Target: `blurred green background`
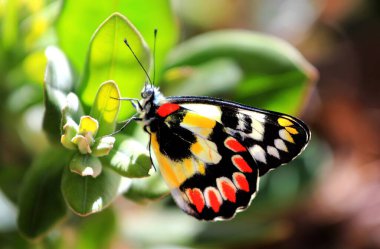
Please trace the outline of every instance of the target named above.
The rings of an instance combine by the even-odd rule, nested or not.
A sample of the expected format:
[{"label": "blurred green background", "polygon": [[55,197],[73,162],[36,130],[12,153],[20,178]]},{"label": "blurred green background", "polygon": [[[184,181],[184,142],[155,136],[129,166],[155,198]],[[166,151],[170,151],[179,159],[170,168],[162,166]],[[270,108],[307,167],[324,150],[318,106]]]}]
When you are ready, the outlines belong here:
[{"label": "blurred green background", "polygon": [[[168,1],[160,0],[140,1],[136,0],[98,1],[0,0],[0,152],[0,248],[266,248],[380,248],[380,133],[380,74],[378,59],[380,55],[380,2],[376,0],[234,0],[178,0]],[[96,87],[89,83],[88,70],[96,71],[98,81],[107,73],[106,69],[87,64],[89,56],[107,58],[107,52],[94,42],[89,53],[90,39],[99,25],[114,12],[119,12],[128,18],[140,32],[149,46],[153,48],[153,29],[158,28],[156,63],[157,71],[156,79],[165,95],[209,95],[296,115],[310,125],[312,132],[312,141],[303,154],[293,162],[270,173],[261,179],[259,193],[248,210],[237,215],[232,221],[212,223],[199,222],[183,213],[168,196],[155,201],[165,191],[155,177],[147,184],[138,182],[126,193],[115,200],[111,206],[100,213],[83,218],[76,216],[70,211],[44,236],[34,241],[27,240],[18,232],[17,221],[20,189],[25,181],[25,174],[37,158],[48,157],[47,151],[52,143],[41,128],[44,113],[43,84],[47,60],[44,52],[48,46],[55,46],[61,49],[69,61],[74,89],[81,94],[84,107],[88,112]],[[138,97],[144,82],[144,76],[133,59],[125,59],[112,79],[116,80],[124,97]],[[288,47],[272,43],[275,39],[255,33],[247,38],[242,30],[270,35],[284,39],[295,47],[319,72],[319,79],[316,83],[317,74],[307,62],[297,60]],[[143,142],[147,140],[140,127],[130,126],[125,133]],[[120,119],[125,119],[132,111],[126,102]],[[294,64],[291,68],[282,59],[281,54],[291,57]],[[130,58],[129,50],[118,50],[119,58]],[[280,54],[269,54],[276,45]],[[149,59],[144,58],[144,63],[149,64]],[[59,179],[52,179],[59,186]]]}]

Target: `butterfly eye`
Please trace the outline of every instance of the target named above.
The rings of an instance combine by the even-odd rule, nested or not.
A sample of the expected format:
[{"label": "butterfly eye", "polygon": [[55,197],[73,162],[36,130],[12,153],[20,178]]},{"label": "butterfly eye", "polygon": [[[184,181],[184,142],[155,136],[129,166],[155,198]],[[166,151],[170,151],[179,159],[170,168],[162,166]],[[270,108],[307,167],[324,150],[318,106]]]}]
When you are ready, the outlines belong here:
[{"label": "butterfly eye", "polygon": [[153,89],[149,88],[145,88],[141,93],[141,97],[145,99],[148,99],[152,97],[154,93]]},{"label": "butterfly eye", "polygon": [[145,98],[149,97],[147,96],[148,92],[145,90],[144,89],[141,93],[141,97],[145,99]]}]

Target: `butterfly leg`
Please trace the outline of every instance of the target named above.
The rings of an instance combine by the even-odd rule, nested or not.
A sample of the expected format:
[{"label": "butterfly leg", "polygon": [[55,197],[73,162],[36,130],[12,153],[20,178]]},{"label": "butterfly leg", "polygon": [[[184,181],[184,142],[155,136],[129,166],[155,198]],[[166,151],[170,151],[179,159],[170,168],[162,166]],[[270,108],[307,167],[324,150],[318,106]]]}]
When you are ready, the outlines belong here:
[{"label": "butterfly leg", "polygon": [[132,117],[125,121],[124,122],[123,126],[119,129],[112,133],[106,136],[112,136],[124,130],[128,125],[131,121],[142,121],[142,118],[136,116],[132,116]]},{"label": "butterfly leg", "polygon": [[143,108],[140,103],[139,100],[140,99],[134,98],[118,98],[112,97],[110,98],[116,99],[122,101],[130,101],[130,102],[134,108],[138,110],[142,110]]},{"label": "butterfly leg", "polygon": [[157,172],[157,169],[153,161],[151,150],[151,136],[149,136],[148,151],[150,152],[149,155],[150,160],[153,167],[156,172]]}]

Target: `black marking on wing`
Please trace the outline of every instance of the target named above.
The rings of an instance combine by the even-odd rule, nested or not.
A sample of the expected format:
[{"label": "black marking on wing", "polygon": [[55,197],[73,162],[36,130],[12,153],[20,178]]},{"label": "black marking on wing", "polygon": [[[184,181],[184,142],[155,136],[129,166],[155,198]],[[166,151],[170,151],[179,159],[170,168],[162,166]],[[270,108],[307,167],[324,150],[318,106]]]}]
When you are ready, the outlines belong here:
[{"label": "black marking on wing", "polygon": [[190,131],[181,127],[180,124],[185,114],[186,110],[180,110],[173,114],[171,114],[169,118],[157,118],[151,122],[149,126],[152,132],[156,132],[157,136],[157,140],[161,153],[167,156],[174,161],[179,161],[192,155],[190,150],[190,146],[196,141],[195,135]]},{"label": "black marking on wing", "polygon": [[239,119],[238,121],[237,113],[236,111],[232,109],[227,107],[221,106],[222,115],[221,118],[221,122],[227,127],[237,127],[238,125]]}]

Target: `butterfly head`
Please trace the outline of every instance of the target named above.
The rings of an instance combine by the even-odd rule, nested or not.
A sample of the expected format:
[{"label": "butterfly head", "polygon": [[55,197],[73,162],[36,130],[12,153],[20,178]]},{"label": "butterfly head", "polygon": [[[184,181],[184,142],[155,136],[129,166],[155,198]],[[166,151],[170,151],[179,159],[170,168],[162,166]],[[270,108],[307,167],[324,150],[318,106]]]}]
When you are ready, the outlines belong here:
[{"label": "butterfly head", "polygon": [[160,93],[159,88],[154,86],[150,84],[146,84],[144,88],[141,93],[142,100],[141,98],[140,103],[140,105],[136,107],[137,111],[144,115],[145,115],[152,112],[150,111],[154,111],[155,107],[157,107],[161,101],[165,99],[161,92]]},{"label": "butterfly head", "polygon": [[153,85],[149,84],[145,84],[145,86],[142,91],[141,94],[142,99],[152,99],[154,96],[156,90],[157,92],[158,88],[157,91],[156,89]]}]

